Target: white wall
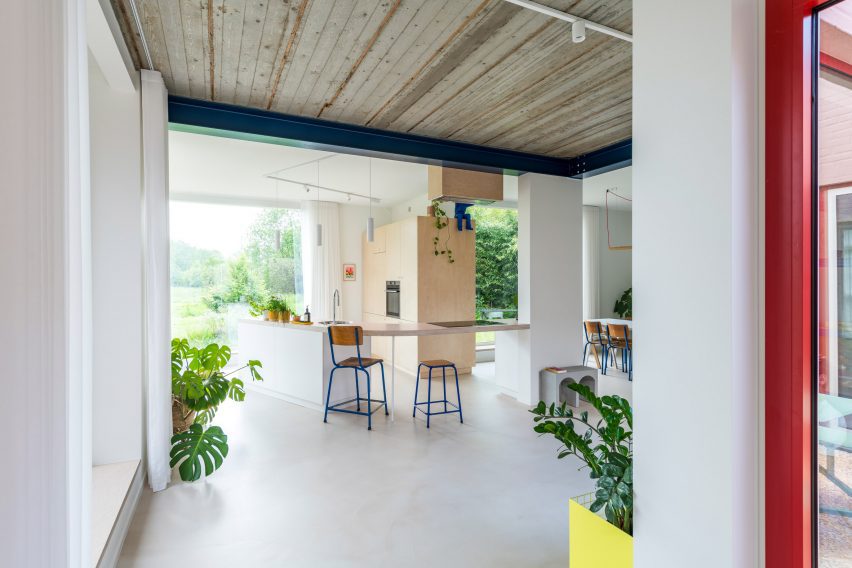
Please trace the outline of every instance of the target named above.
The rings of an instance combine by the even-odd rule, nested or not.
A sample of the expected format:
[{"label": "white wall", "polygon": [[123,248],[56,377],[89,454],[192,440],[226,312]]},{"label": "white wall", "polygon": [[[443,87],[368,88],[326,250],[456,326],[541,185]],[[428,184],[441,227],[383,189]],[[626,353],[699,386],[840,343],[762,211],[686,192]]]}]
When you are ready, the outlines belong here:
[{"label": "white wall", "polygon": [[[599,208],[599,311],[599,317],[612,317],[616,315],[613,309],[616,301],[624,291],[632,286],[632,250],[610,250],[607,242],[606,215],[604,210]],[[621,245],[628,245],[632,243],[632,213],[628,211],[611,211],[609,213],[610,236],[614,246]]]},{"label": "white wall", "polygon": [[[695,568],[759,566],[758,511],[757,289],[758,45],[757,0],[718,0],[711,2],[660,1],[635,3],[633,172],[634,286],[637,347],[634,357],[635,449],[635,567],[640,568]],[[669,347],[672,331],[692,330],[690,340],[679,343],[676,362]],[[697,22],[712,33],[696,33]]]},{"label": "white wall", "polygon": [[[340,230],[340,252],[342,264],[352,263],[356,264],[356,282],[341,282],[341,306],[344,320],[355,321],[362,321],[362,287],[363,283],[362,246],[362,237],[366,229],[370,209],[365,206],[341,204],[339,208]],[[389,208],[381,207],[373,207],[372,212],[376,228],[377,227],[391,222],[391,212]]]},{"label": "white wall", "polygon": [[0,62],[5,87],[0,90],[0,244],[0,357],[3,367],[3,392],[0,398],[0,431],[5,432],[0,480],[0,564],[7,566],[91,566],[88,547],[91,486],[89,401],[91,384],[91,298],[89,208],[88,105],[85,82],[86,62],[84,4],[76,0],[17,1],[3,2],[3,17],[0,21],[0,50],[7,55]]},{"label": "white wall", "polygon": [[96,61],[90,56],[90,100],[92,199],[92,262],[94,303],[93,308],[93,464],[98,465],[141,458],[143,434],[142,367],[143,363],[142,338],[143,297],[142,292],[142,235],[140,95],[138,91],[115,91],[106,81]]},{"label": "white wall", "polygon": [[425,216],[427,213],[426,209],[431,203],[426,193],[400,203],[391,207],[391,221],[394,222],[410,217],[417,216]]}]

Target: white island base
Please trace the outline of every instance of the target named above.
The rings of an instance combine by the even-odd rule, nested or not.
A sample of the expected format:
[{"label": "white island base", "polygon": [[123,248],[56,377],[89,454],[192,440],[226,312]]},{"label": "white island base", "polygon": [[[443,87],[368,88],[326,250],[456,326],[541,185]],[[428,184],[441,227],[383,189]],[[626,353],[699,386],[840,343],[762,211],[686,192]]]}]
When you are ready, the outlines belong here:
[{"label": "white island base", "polygon": [[[260,360],[263,366],[260,372],[264,380],[260,382],[252,382],[247,376],[245,380],[246,388],[312,409],[323,410],[330,372],[333,367],[326,326],[316,325],[284,324],[259,320],[241,320],[238,325],[239,349],[238,358],[241,366],[251,359]],[[352,376],[354,371],[347,370],[336,371],[331,403],[335,404],[355,398],[355,382]],[[377,365],[371,374],[371,398],[381,399],[381,372]],[[354,347],[335,346],[335,354],[338,361],[357,354]],[[362,358],[371,356],[370,338],[365,336],[361,351]],[[366,378],[360,372],[361,397],[366,397]],[[389,375],[386,380],[390,389]]]}]

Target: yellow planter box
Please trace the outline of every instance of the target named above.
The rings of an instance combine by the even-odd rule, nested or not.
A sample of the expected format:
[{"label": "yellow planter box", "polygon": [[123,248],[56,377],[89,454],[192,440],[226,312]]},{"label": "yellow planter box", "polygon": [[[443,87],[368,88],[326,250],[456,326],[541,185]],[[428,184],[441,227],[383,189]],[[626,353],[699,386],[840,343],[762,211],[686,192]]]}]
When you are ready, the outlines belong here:
[{"label": "yellow planter box", "polygon": [[572,499],[569,503],[569,568],[633,568],[633,538],[588,509]]}]

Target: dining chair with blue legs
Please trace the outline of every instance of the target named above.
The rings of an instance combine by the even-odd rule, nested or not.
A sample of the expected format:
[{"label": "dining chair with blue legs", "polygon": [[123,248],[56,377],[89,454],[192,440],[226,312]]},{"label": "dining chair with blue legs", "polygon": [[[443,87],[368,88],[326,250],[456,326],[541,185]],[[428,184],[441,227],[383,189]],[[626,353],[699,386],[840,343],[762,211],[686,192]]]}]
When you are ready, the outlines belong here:
[{"label": "dining chair with blue legs", "polygon": [[[368,416],[368,430],[372,429],[372,414],[384,406],[386,416],[388,413],[383,359],[377,358],[362,357],[360,348],[363,343],[363,329],[359,326],[337,326],[333,325],[328,327],[329,344],[333,367],[330,373],[324,413],[324,422],[328,421],[328,411]],[[354,369],[356,397],[333,405],[330,404],[333,380],[335,372],[342,369]],[[383,400],[371,399],[371,377],[368,369],[376,364],[380,365],[381,373]],[[354,346],[356,350],[356,356],[347,358],[338,362],[336,358],[334,349],[334,345],[345,346]],[[367,393],[366,397],[361,397],[358,378],[361,371],[366,375],[366,383]],[[342,407],[356,402],[356,410],[348,409]],[[366,402],[367,411],[361,411],[361,402]],[[379,403],[373,409],[371,403]]]},{"label": "dining chair with blue legs", "polygon": [[[622,364],[621,370],[628,373],[628,379],[632,381],[632,339],[629,328],[623,324],[609,324],[607,330],[609,348],[605,354],[605,365],[607,364],[606,360],[616,351],[620,351]],[[616,359],[616,367],[618,367]]]}]

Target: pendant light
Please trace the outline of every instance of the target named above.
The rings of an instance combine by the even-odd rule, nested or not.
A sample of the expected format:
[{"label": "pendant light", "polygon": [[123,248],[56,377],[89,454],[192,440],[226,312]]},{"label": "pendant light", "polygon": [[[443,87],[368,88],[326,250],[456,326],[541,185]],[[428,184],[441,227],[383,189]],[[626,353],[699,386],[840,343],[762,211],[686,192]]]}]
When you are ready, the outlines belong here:
[{"label": "pendant light", "polygon": [[367,222],[367,238],[368,242],[374,242],[374,219],[372,215],[372,159],[368,157],[369,165],[369,214]]},{"label": "pendant light", "polygon": [[319,162],[317,162],[316,190],[317,194],[317,219],[318,219],[316,231],[317,231],[316,237],[317,245],[320,248],[323,244],[323,231],[322,225],[319,221],[320,210],[319,189]]},{"label": "pendant light", "polygon": [[[276,252],[280,252],[281,248],[281,234],[280,219],[276,228],[275,237],[275,244]],[[280,202],[279,182],[276,179],[275,185],[276,193],[276,207]]]}]

